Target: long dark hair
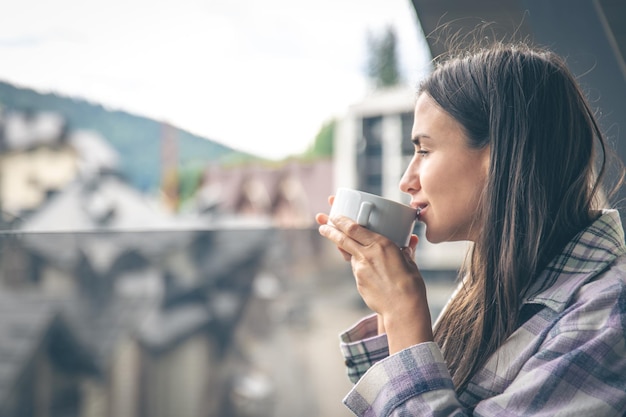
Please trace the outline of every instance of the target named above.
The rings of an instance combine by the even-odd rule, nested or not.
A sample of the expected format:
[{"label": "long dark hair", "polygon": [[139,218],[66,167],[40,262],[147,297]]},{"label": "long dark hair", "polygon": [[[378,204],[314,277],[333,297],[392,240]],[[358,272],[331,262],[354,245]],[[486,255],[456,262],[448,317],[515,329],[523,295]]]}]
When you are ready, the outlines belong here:
[{"label": "long dark hair", "polygon": [[521,44],[498,43],[442,62],[420,86],[420,93],[426,93],[463,126],[472,148],[490,147],[490,170],[477,217],[482,233],[472,246],[467,264],[461,273],[465,284],[440,318],[435,329],[435,339],[441,347],[458,391],[463,390],[473,375],[517,327],[523,294],[547,263],[562,250],[566,243],[592,221],[602,203],[601,181],[609,152],[590,105],[562,59],[550,51]]}]

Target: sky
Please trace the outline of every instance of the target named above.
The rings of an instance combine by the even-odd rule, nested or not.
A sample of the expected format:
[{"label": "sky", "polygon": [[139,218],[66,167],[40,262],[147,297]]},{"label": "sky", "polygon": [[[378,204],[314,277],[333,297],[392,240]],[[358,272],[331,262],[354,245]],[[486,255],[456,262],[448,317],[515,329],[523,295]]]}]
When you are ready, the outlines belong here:
[{"label": "sky", "polygon": [[366,76],[367,33],[379,34],[388,26],[393,26],[398,37],[400,66],[407,83],[413,87],[428,68],[429,55],[410,0],[54,0],[0,0],[0,80],[21,86],[88,100],[116,110],[121,110],[167,122],[193,133],[246,152],[272,159],[280,159],[306,150],[323,124],[344,114],[348,107],[372,92]]}]

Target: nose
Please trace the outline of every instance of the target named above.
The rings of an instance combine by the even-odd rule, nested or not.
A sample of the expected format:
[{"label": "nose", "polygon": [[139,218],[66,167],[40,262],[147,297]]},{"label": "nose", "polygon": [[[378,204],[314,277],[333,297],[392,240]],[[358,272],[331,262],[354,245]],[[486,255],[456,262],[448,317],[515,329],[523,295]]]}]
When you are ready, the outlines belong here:
[{"label": "nose", "polygon": [[417,157],[413,157],[409,165],[405,171],[400,181],[399,186],[401,191],[408,194],[412,194],[418,191],[421,187],[419,179],[419,173],[417,161]]}]

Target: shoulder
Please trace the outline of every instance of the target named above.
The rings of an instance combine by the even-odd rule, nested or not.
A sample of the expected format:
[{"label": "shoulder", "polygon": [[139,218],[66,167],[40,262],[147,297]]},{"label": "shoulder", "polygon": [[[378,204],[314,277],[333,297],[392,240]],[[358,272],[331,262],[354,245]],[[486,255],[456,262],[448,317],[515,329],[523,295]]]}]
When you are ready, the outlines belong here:
[{"label": "shoulder", "polygon": [[624,241],[624,234],[619,215],[616,211],[607,211],[590,226],[584,230],[568,243],[560,254],[551,261],[539,275],[527,292],[524,303],[543,304],[559,315],[573,303],[580,302],[579,298],[587,296],[593,298],[599,293],[615,292],[617,288],[623,285],[626,274],[626,245]]},{"label": "shoulder", "polygon": [[619,301],[623,296],[626,289],[626,253],[619,256],[603,270],[598,273],[595,277],[584,284],[580,288],[574,302],[582,302],[586,303],[601,300],[607,301],[612,300]]},{"label": "shoulder", "polygon": [[621,255],[609,266],[591,280],[581,286],[574,296],[569,306],[563,313],[560,327],[562,331],[570,327],[580,331],[589,330],[596,331],[611,328],[617,330],[623,335],[626,330],[626,255]]}]

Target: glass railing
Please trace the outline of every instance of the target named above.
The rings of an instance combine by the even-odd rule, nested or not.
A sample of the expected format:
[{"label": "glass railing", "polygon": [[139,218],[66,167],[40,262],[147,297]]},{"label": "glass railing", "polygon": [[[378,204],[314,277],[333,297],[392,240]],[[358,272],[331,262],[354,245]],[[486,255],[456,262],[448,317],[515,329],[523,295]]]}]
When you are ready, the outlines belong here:
[{"label": "glass railing", "polygon": [[[349,266],[332,245],[318,235],[316,228],[293,229],[226,227],[188,230],[9,232],[0,234],[0,299],[0,415],[30,416],[47,415],[105,416],[257,416],[350,416],[340,401],[350,388],[338,346],[338,334],[368,312],[356,291]],[[455,271],[425,271],[434,318],[451,291]]]}]

